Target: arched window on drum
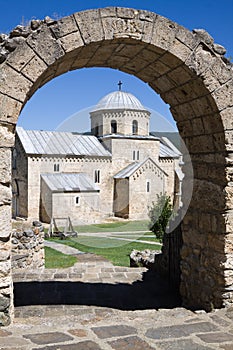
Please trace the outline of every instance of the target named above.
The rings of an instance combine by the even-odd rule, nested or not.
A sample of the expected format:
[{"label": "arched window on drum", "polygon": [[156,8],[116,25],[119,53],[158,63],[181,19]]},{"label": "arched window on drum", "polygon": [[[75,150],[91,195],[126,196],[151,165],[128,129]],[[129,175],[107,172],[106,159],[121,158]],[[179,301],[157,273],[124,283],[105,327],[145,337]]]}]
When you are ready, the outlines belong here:
[{"label": "arched window on drum", "polygon": [[117,132],[117,124],[116,120],[112,120],[111,123],[111,132],[112,134],[116,134]]},{"label": "arched window on drum", "polygon": [[138,124],[137,120],[133,120],[132,127],[132,133],[133,135],[137,135],[138,133]]}]

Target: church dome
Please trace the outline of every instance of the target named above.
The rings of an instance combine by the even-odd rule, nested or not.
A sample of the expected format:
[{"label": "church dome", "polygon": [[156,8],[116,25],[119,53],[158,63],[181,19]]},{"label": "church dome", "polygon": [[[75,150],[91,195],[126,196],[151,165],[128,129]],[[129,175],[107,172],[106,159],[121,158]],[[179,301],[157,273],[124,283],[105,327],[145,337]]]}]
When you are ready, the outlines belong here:
[{"label": "church dome", "polygon": [[123,109],[132,110],[141,110],[145,111],[146,109],[136,97],[130,93],[122,91],[116,91],[111,93],[110,93],[102,98],[97,104],[94,109],[94,111],[103,110]]}]

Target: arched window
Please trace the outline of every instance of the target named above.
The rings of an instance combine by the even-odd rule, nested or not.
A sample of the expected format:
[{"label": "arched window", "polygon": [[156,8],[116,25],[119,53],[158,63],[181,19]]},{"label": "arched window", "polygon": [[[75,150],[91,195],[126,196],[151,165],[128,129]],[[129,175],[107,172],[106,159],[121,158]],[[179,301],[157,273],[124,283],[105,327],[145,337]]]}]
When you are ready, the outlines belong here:
[{"label": "arched window", "polygon": [[113,134],[117,133],[117,124],[116,120],[112,120],[111,123],[111,133]]},{"label": "arched window", "polygon": [[137,135],[138,133],[138,122],[135,120],[133,120],[132,127],[132,133],[133,135]]},{"label": "arched window", "polygon": [[13,150],[12,165],[13,169],[16,169],[17,167],[17,152],[15,148]]},{"label": "arched window", "polygon": [[60,168],[58,163],[56,164],[54,164],[54,172],[59,172]]},{"label": "arched window", "polygon": [[92,135],[97,136],[98,136],[99,130],[98,124],[96,127],[95,125],[92,129]]}]

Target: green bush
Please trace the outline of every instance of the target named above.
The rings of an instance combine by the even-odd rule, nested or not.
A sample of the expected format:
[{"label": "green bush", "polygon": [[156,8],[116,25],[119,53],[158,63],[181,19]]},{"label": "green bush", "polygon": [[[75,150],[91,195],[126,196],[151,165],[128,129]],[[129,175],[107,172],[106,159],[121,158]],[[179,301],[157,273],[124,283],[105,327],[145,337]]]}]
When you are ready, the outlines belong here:
[{"label": "green bush", "polygon": [[157,238],[161,241],[163,240],[164,233],[166,232],[166,228],[168,224],[170,217],[171,217],[173,208],[171,202],[171,198],[165,194],[160,194],[162,195],[157,195],[157,201],[152,203],[152,205],[149,209],[149,213],[148,213],[150,220],[149,225],[149,229],[154,233]]}]

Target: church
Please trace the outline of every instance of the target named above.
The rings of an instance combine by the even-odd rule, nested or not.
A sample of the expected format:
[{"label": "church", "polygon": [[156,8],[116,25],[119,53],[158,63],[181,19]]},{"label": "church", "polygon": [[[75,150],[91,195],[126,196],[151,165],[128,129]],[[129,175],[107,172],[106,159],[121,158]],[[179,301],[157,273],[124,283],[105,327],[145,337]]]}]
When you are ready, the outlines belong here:
[{"label": "church", "polygon": [[158,194],[166,194],[170,196],[175,207],[180,207],[181,186],[183,175],[181,170],[182,162],[182,154],[168,138],[151,136],[149,131],[150,125],[150,113],[132,93],[122,91],[119,84],[119,90],[109,93],[100,100],[90,113],[91,125],[91,132],[87,134],[81,134],[75,131],[70,132],[27,130],[21,127],[16,127],[16,137],[15,146],[12,153],[12,182],[13,200],[12,213],[14,218],[20,217],[31,220],[38,220],[49,223],[52,218],[61,219],[71,218],[73,224],[100,223],[110,217],[118,217],[131,220],[139,220],[148,219],[148,209],[157,198]]}]

